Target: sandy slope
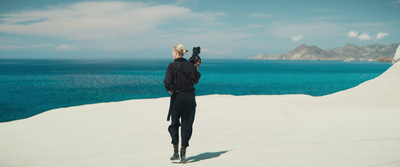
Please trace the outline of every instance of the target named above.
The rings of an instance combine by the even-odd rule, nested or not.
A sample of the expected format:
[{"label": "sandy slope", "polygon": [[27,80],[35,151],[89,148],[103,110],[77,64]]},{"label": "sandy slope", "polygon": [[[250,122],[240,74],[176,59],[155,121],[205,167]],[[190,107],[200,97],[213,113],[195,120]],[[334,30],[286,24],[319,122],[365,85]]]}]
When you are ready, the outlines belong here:
[{"label": "sandy slope", "polygon": [[[240,166],[307,167],[400,167],[400,63],[396,63],[387,72],[375,79],[366,82],[354,88],[322,97],[315,97],[302,95],[256,96],[211,95],[197,97],[198,106],[193,135],[187,155],[190,162],[186,166]],[[168,97],[158,99],[134,100],[112,103],[103,103],[52,110],[28,119],[5,123],[0,123],[0,167],[24,167],[91,166],[95,167],[108,166],[122,167],[127,166],[172,166],[177,165],[168,159],[173,154],[167,127],[166,114],[169,103]]]}]

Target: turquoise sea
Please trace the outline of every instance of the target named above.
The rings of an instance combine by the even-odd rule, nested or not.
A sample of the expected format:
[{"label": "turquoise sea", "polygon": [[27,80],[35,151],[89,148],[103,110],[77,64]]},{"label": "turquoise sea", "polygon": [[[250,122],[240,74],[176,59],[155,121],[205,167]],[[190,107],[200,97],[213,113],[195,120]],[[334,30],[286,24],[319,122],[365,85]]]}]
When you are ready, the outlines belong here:
[{"label": "turquoise sea", "polygon": [[[0,59],[0,122],[4,122],[26,118],[52,109],[93,103],[119,101],[134,99],[168,97],[169,93],[164,90],[163,81],[166,69],[171,60],[43,60]],[[320,96],[330,94],[356,86],[363,82],[377,77],[390,67],[391,63],[369,62],[312,61],[266,60],[205,60],[200,67],[201,76],[200,83],[196,86],[196,95],[224,94],[239,95],[265,95],[288,94],[306,94],[314,96]]]}]

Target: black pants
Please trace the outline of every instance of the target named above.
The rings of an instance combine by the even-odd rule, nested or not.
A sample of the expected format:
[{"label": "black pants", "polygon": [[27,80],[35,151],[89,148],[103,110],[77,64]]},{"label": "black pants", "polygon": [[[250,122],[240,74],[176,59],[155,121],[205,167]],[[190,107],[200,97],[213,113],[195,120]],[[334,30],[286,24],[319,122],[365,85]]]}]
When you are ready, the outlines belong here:
[{"label": "black pants", "polygon": [[172,139],[172,144],[178,144],[179,142],[179,126],[181,126],[182,147],[186,147],[189,146],[189,141],[191,137],[192,133],[192,126],[194,121],[196,105],[195,96],[194,92],[186,93],[179,93],[175,95],[175,98],[171,115],[171,124],[168,129],[169,132]]}]

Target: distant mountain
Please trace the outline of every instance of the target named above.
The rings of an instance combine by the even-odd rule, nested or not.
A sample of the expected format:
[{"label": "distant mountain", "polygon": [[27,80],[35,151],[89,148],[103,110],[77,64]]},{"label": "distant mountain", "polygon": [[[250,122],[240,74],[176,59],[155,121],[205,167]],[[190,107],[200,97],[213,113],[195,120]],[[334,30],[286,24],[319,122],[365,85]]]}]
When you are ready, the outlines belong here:
[{"label": "distant mountain", "polygon": [[303,44],[293,50],[288,52],[281,55],[275,55],[267,54],[269,55],[261,54],[253,57],[250,59],[266,59],[275,60],[279,59],[286,60],[329,60],[352,61],[391,61],[399,44],[381,45],[376,44],[365,46],[360,47],[352,44],[348,44],[342,47],[332,49],[328,50],[324,50],[315,46],[310,46]]}]

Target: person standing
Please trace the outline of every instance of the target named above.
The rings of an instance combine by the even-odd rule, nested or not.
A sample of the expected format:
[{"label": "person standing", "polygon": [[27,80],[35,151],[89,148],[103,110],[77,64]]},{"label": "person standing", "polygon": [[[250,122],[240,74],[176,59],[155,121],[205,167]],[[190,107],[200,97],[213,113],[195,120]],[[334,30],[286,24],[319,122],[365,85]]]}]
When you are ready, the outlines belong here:
[{"label": "person standing", "polygon": [[[192,133],[192,128],[195,116],[196,105],[194,84],[198,83],[201,75],[198,71],[199,65],[202,63],[199,61],[195,64],[192,63],[183,58],[184,54],[188,52],[182,44],[178,44],[174,46],[173,45],[172,54],[174,61],[170,63],[167,69],[166,74],[164,80],[165,88],[171,95],[170,108],[167,120],[169,120],[171,116],[171,123],[168,129],[171,137],[174,150],[173,156],[169,159],[174,160],[179,160],[179,157],[181,163],[186,163],[186,149],[189,145],[189,141],[191,137]],[[182,141],[181,146],[180,157],[178,153],[179,137],[179,126],[181,126],[181,139]]]}]

